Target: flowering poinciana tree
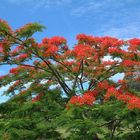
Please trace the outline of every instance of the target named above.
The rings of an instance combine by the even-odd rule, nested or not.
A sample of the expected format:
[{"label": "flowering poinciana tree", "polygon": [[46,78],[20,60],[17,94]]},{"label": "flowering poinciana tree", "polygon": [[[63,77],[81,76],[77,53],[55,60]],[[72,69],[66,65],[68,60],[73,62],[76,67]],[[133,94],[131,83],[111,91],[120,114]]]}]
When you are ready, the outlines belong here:
[{"label": "flowering poinciana tree", "polygon": [[[50,38],[44,38],[41,43],[38,43],[32,36],[35,32],[40,31],[45,27],[36,23],[30,23],[19,29],[14,31],[5,21],[0,20],[0,65],[14,65],[15,67],[10,69],[9,73],[0,77],[0,81],[1,87],[10,84],[8,89],[4,94],[12,96],[10,100],[15,101],[21,105],[25,105],[27,103],[33,104],[41,103],[45,104],[49,99],[48,94],[52,91],[59,91],[60,96],[57,102],[62,107],[59,115],[54,114],[55,120],[59,126],[69,130],[69,132],[66,139],[90,139],[128,139],[130,138],[136,140],[140,135],[140,116],[139,118],[140,101],[139,92],[134,89],[130,88],[130,83],[136,82],[140,82],[140,39],[136,39],[136,38],[125,41],[112,37],[104,36],[106,37],[98,37],[82,34],[76,35],[77,43],[72,49],[67,46],[67,41],[65,38],[57,36]],[[123,73],[125,77],[120,77],[119,82],[114,82],[111,77],[119,73]],[[49,139],[46,135],[41,137],[37,136],[31,139],[45,138]],[[55,112],[54,108],[51,107],[46,110]],[[10,133],[5,130],[1,132],[8,134],[10,140]],[[49,105],[56,100],[51,98]],[[3,117],[5,113],[1,113]],[[55,98],[55,93],[53,93]]]}]

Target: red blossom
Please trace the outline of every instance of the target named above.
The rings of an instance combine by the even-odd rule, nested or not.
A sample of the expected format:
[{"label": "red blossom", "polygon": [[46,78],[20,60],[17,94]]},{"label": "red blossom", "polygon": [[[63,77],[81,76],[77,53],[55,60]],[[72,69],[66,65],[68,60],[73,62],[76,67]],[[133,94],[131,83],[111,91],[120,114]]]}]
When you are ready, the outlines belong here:
[{"label": "red blossom", "polygon": [[130,45],[128,49],[132,51],[136,51],[139,47],[140,49],[140,39],[135,38],[133,39],[128,40],[129,45]]},{"label": "red blossom", "polygon": [[111,54],[117,54],[126,55],[128,53],[124,50],[120,49],[111,47],[112,48],[108,48],[108,52]]},{"label": "red blossom", "polygon": [[80,106],[84,104],[84,101],[82,97],[80,96],[74,96],[70,99],[69,103],[72,104],[76,105],[80,105]]},{"label": "red blossom", "polygon": [[83,96],[84,104],[91,105],[92,105],[95,100],[95,97],[87,93],[86,92]]},{"label": "red blossom", "polygon": [[17,58],[16,56],[16,61],[21,61],[26,59],[27,57],[28,59],[28,55],[26,54],[20,54]]},{"label": "red blossom", "polygon": [[13,68],[11,68],[9,72],[12,74],[16,74],[14,75],[18,74],[21,70],[27,70],[25,69],[29,70],[33,70],[35,68],[30,67],[30,65],[25,65],[27,66],[20,66]]},{"label": "red blossom", "polygon": [[123,60],[122,63],[122,65],[128,67],[128,66],[132,66],[136,65],[140,66],[140,62],[135,61],[131,60]]},{"label": "red blossom", "polygon": [[117,97],[119,94],[118,90],[116,90],[116,88],[112,86],[113,87],[108,88],[108,89],[105,96],[105,100],[109,99],[112,95],[113,96]]},{"label": "red blossom", "polygon": [[35,102],[39,101],[44,94],[40,94],[42,93],[39,94],[31,100],[33,101],[31,102]]},{"label": "red blossom", "polygon": [[74,96],[70,99],[69,104],[78,105],[80,106],[85,105],[93,105],[93,103],[95,100],[95,96],[97,95],[97,91],[93,90],[95,91],[87,91],[81,96]]},{"label": "red blossom", "polygon": [[16,68],[12,68],[10,69],[10,73],[14,74],[18,74],[19,67],[18,69],[18,67]]},{"label": "red blossom", "polygon": [[101,43],[101,47],[105,48],[112,47],[116,47],[121,46],[125,43],[124,42],[123,40],[119,40],[116,38],[112,38],[114,37],[105,36],[107,37],[103,37]]},{"label": "red blossom", "polygon": [[136,108],[140,109],[140,98],[128,92],[123,92],[120,90],[115,89],[117,88],[112,87],[110,88],[109,88],[105,96],[105,100],[111,98],[109,97],[113,96],[118,100],[122,101],[127,104],[129,109],[133,109]]},{"label": "red blossom", "polygon": [[79,44],[75,46],[73,50],[73,52],[77,58],[88,58],[89,56],[93,56],[91,55],[95,52],[93,48],[92,48],[88,45]]},{"label": "red blossom", "polygon": [[0,76],[0,80],[1,80],[7,77],[7,75],[2,75],[4,76]]},{"label": "red blossom", "polygon": [[56,53],[58,51],[58,47],[53,45],[54,46],[50,46],[46,52],[46,54],[52,55]]},{"label": "red blossom", "polygon": [[78,44],[83,44],[90,45],[94,48],[96,48],[98,44],[100,44],[102,40],[102,38],[100,37],[96,37],[91,35],[79,34],[76,36],[77,41],[78,39]]},{"label": "red blossom", "polygon": [[87,94],[91,96],[96,97],[98,94],[98,90],[94,90],[96,89],[92,90],[88,90],[83,94]]},{"label": "red blossom", "polygon": [[48,44],[50,39],[49,38],[45,38],[43,39],[42,40],[43,45],[44,44]]},{"label": "red blossom", "polygon": [[65,38],[63,37],[55,36],[51,38],[49,42],[52,44],[59,45],[60,45],[67,42]]},{"label": "red blossom", "polygon": [[51,38],[44,38],[42,41],[43,44],[47,44],[58,45],[65,44],[67,42],[65,38],[63,37],[55,36]]},{"label": "red blossom", "polygon": [[1,44],[0,42],[0,53],[2,53],[4,51],[3,46],[2,42]]},{"label": "red blossom", "polygon": [[103,82],[99,82],[97,85],[97,86],[100,90],[107,89],[109,88],[109,84],[108,81],[101,81]]},{"label": "red blossom", "polygon": [[140,98],[136,97],[132,97],[128,102],[128,108],[130,109],[134,109],[135,108],[140,109]]}]

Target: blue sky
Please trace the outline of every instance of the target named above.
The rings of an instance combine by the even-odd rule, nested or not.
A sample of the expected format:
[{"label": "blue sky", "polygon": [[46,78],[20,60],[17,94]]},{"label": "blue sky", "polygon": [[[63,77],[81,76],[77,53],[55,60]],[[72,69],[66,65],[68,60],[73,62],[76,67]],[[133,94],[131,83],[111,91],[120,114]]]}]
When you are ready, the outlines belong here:
[{"label": "blue sky", "polygon": [[[58,35],[63,36],[67,38],[69,44],[74,45],[75,39],[76,34],[81,33],[91,34],[97,36],[103,36],[108,35],[126,39],[134,37],[140,37],[140,0],[0,0],[0,18],[1,18],[9,22],[10,25],[15,29],[20,27],[27,23],[32,22],[38,22],[46,26],[48,28],[42,33],[36,33],[36,38],[40,41],[44,37],[49,37]],[[4,74],[8,71],[8,67],[0,67],[0,75]]]},{"label": "blue sky", "polygon": [[27,23],[32,22],[38,22],[44,25],[48,28],[43,34],[38,34],[38,38],[41,38],[45,36],[61,35],[66,37],[70,42],[74,42],[75,35],[79,33],[84,33],[96,35],[111,35],[122,38],[139,37],[140,35],[140,0],[1,0],[0,9],[0,17],[8,21],[13,28],[17,28]]}]

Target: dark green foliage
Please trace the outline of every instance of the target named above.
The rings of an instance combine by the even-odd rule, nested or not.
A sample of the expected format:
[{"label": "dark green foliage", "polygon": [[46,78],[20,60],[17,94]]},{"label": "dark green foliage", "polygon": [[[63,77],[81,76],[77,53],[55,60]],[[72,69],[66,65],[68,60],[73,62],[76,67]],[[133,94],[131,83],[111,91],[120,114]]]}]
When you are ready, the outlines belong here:
[{"label": "dark green foliage", "polygon": [[46,27],[35,22],[36,23],[33,23],[27,24],[18,30],[17,29],[16,35],[20,38],[26,38],[27,36],[27,38],[32,36],[35,32],[42,32],[44,28],[45,30]]},{"label": "dark green foliage", "polygon": [[[97,104],[90,108],[86,106],[82,107],[78,107],[72,106],[59,117],[58,122],[59,126],[62,126],[68,130],[66,131],[70,134],[68,138],[68,139],[73,140],[87,140],[85,139],[91,140],[96,139],[96,136],[102,140],[122,140],[122,139],[126,140],[128,139],[128,135],[132,135],[132,139],[130,140],[136,140],[139,138],[140,128],[140,114],[138,110],[128,110],[125,105],[121,102],[119,101],[115,101],[117,102],[110,102],[106,103],[103,105],[99,105]],[[115,130],[114,132],[112,131]]]},{"label": "dark green foliage", "polygon": [[5,36],[5,32],[10,33],[11,32],[11,28],[10,27],[6,21],[0,19],[0,37],[1,37]]},{"label": "dark green foliage", "polygon": [[0,105],[0,140],[16,140],[14,139],[21,140],[47,140],[62,139],[61,135],[57,130],[57,126],[55,122],[56,118],[58,118],[60,115],[65,106],[61,100],[60,95],[60,91],[56,90],[53,91],[46,91],[46,95],[41,100],[37,102],[33,102],[29,101],[30,102],[25,102],[21,104],[21,100],[24,100],[25,96],[24,94],[21,98],[21,96],[18,96],[12,99],[7,102]]}]

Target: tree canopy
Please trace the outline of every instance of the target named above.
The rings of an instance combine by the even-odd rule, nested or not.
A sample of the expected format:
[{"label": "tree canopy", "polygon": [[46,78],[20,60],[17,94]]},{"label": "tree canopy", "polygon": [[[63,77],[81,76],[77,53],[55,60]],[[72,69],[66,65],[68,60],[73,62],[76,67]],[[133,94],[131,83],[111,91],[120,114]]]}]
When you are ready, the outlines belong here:
[{"label": "tree canopy", "polygon": [[[8,74],[0,76],[0,87],[7,86],[8,84],[8,89],[3,94],[10,97],[10,99],[4,103],[0,104],[0,136],[2,140],[23,140],[27,139],[30,140],[57,140],[61,139],[80,140],[96,140],[101,139],[105,140],[109,139],[116,140],[137,140],[140,136],[140,89],[130,85],[135,83],[139,84],[140,80],[140,39],[136,38],[125,40],[108,36],[100,37],[83,34],[78,34],[76,37],[77,42],[72,49],[67,46],[67,41],[64,37],[56,36],[49,38],[43,38],[41,42],[37,42],[33,37],[34,33],[38,32],[42,32],[45,27],[37,23],[30,23],[14,31],[5,20],[0,20],[0,65],[2,66],[7,65],[12,66]],[[124,75],[117,82],[112,80],[113,76],[120,73]]]}]

